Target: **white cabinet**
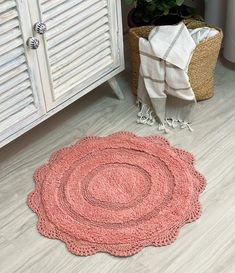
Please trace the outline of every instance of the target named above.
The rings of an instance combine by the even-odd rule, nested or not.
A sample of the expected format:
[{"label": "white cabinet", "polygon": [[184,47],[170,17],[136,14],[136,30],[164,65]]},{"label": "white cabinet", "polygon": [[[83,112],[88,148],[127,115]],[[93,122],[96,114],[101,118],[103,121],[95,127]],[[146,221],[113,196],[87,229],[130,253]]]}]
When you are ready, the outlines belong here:
[{"label": "white cabinet", "polygon": [[[120,5],[120,1],[113,0],[0,0],[0,146],[2,146],[58,111],[110,78],[110,83],[112,87],[116,86],[114,76],[124,69],[122,31]],[[35,22],[44,22],[47,31],[43,34],[37,33],[34,29]],[[29,37],[35,37],[39,43],[39,47],[31,50],[26,44]]]},{"label": "white cabinet", "polygon": [[0,0],[0,143],[21,129],[41,116],[45,113],[45,108],[43,100],[41,81],[39,74],[36,52],[33,51],[29,53],[26,52],[25,40],[30,33],[29,27],[30,23],[29,16],[25,16],[24,21],[22,21],[22,16],[21,11],[25,11],[25,7],[17,6],[16,1],[10,0],[6,1]]}]

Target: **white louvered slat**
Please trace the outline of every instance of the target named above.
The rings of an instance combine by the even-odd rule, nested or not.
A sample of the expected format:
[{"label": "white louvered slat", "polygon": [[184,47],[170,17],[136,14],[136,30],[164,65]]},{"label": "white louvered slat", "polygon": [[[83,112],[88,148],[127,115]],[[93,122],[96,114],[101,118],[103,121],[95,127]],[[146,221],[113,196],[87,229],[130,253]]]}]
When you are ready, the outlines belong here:
[{"label": "white louvered slat", "polygon": [[16,10],[9,10],[9,11],[2,14],[0,14],[0,20],[1,24],[3,24],[11,20],[12,19],[16,18],[18,15]]},{"label": "white louvered slat", "polygon": [[16,2],[14,1],[13,1],[7,0],[9,1],[5,1],[1,3],[0,4],[0,13],[2,13],[16,6]]},{"label": "white louvered slat", "polygon": [[72,88],[75,86],[79,85],[79,88],[83,89],[84,88],[91,83],[89,80],[90,77],[95,75],[97,77],[103,76],[104,75],[109,71],[112,66],[112,60],[109,55],[105,57],[102,58],[104,59],[99,59],[99,61],[97,61],[91,64],[93,66],[87,66],[86,70],[84,65],[79,72],[79,76],[76,78],[72,78],[68,81],[64,82],[64,84],[60,85],[57,90],[56,96],[59,97],[64,94],[68,87]]},{"label": "white louvered slat", "polygon": [[17,76],[23,74],[21,73],[25,71],[29,68],[28,67],[26,63],[23,63],[23,64],[14,69],[13,69],[7,73],[5,73],[1,76],[0,77],[0,82],[3,83],[7,81],[9,81],[13,78]]},{"label": "white louvered slat", "polygon": [[[67,11],[67,10],[72,8],[76,6],[75,5],[79,4],[83,2],[87,2],[87,0],[72,0],[68,1],[63,1],[60,5],[55,3],[58,1],[53,1],[55,2],[54,4],[55,6],[49,10],[43,9],[44,15],[44,21],[48,22],[47,21],[53,18],[58,17],[58,15],[62,14]],[[97,0],[93,0],[94,3]],[[60,1],[59,1],[57,2],[62,2]]]},{"label": "white louvered slat", "polygon": [[10,51],[9,51],[5,54],[0,56],[0,64],[3,65],[11,61],[12,60],[13,60],[21,55],[25,54],[24,53],[24,49],[23,47],[19,47],[14,49]]},{"label": "white louvered slat", "polygon": [[67,2],[69,0],[54,0],[52,1],[48,0],[50,1],[46,0],[42,0],[40,1],[41,7],[41,11],[46,13],[48,11],[55,8],[56,7],[63,3]]},{"label": "white louvered slat", "polygon": [[8,62],[4,65],[0,66],[0,75],[5,74],[3,73],[7,73],[13,69],[14,69],[22,64],[26,62],[26,59],[24,55],[21,55],[17,58],[16,58],[13,60],[9,62]]},{"label": "white louvered slat", "polygon": [[19,20],[17,19],[12,19],[14,20],[10,20],[9,22],[2,24],[0,24],[0,35],[3,35],[5,33],[9,33],[7,32],[12,31],[12,29],[19,26]]},{"label": "white louvered slat", "polygon": [[66,82],[70,79],[74,77],[78,77],[79,73],[88,68],[93,66],[95,64],[100,60],[107,56],[111,53],[109,48],[100,52],[94,51],[93,54],[90,59],[88,59],[80,65],[77,67],[76,67],[68,73],[60,77],[61,78],[56,77],[57,79],[58,80],[54,80],[54,84],[55,88]]},{"label": "white louvered slat", "polygon": [[108,20],[105,16],[105,18],[101,18],[96,24],[91,24],[87,27],[67,38],[67,39],[60,43],[56,46],[49,48],[50,56],[51,57],[50,60],[54,63],[55,60],[56,62],[56,56],[53,55],[59,54],[64,50],[66,50],[72,46],[74,46],[74,48],[77,48],[80,44],[86,37],[86,36],[91,34],[92,33],[96,33],[98,32],[100,34],[108,31],[109,29],[108,24],[107,26]]},{"label": "white louvered slat", "polygon": [[[26,98],[20,99],[17,101],[11,100],[11,103],[9,103],[7,110],[0,113],[0,121],[6,120],[7,119],[12,115],[16,114],[17,113],[21,110],[28,107],[33,101],[33,100],[32,96],[27,96]],[[5,103],[6,105],[6,102]]]},{"label": "white louvered slat", "polygon": [[30,88],[31,83],[29,82],[31,81],[27,80],[25,81],[24,81],[16,86],[10,89],[9,92],[2,93],[0,96],[1,100],[2,105],[3,103],[4,102],[10,98],[22,92],[28,88]]},{"label": "white louvered slat", "polygon": [[46,95],[47,104],[49,109],[55,105],[59,104],[61,95],[64,99],[65,94],[72,96],[71,91],[77,86],[78,90],[85,87],[98,80],[103,76],[117,68],[120,63],[117,33],[117,25],[116,2],[113,0],[71,0],[67,1],[59,0],[53,1],[41,1],[41,20],[47,24],[47,31],[44,36],[46,47],[46,55],[49,75],[51,94]]},{"label": "white louvered slat", "polygon": [[[109,36],[107,35],[103,35],[94,40],[92,44],[90,42],[85,48],[84,46],[69,55],[67,58],[57,62],[53,65],[51,66],[51,70],[53,74],[53,78],[56,79],[62,76],[61,74],[65,74],[72,70],[77,66],[78,66],[84,62],[88,59],[93,57],[96,54],[105,49],[109,47],[110,49],[110,41],[108,40]],[[62,69],[62,73],[61,72]]]},{"label": "white louvered slat", "polygon": [[[70,60],[71,60],[71,55],[73,55],[74,56],[72,60],[76,59],[77,58],[86,52],[92,49],[92,47],[98,46],[101,43],[109,39],[109,34],[104,32],[104,33],[96,32],[98,33],[93,33],[91,34],[86,37],[79,42],[79,48],[76,43],[71,45],[52,57],[50,60],[50,64],[53,72],[57,70],[56,69],[56,67],[60,67],[60,63],[62,62],[62,66],[64,66],[66,61],[67,63],[69,59]],[[92,44],[87,41],[90,41],[90,35],[93,37],[93,42]],[[53,71],[53,66],[56,70]],[[68,58],[65,57],[69,56],[68,57]]]},{"label": "white louvered slat", "polygon": [[17,29],[12,29],[11,32],[7,32],[1,36],[0,45],[1,45],[5,44],[14,39],[20,36],[21,36],[21,32],[20,29],[16,28]]},{"label": "white louvered slat", "polygon": [[71,28],[78,26],[80,30],[84,26],[88,26],[92,19],[93,19],[93,23],[94,22],[106,15],[108,11],[105,7],[104,3],[102,3],[98,2],[96,5],[92,6],[91,11],[91,16],[94,15],[93,18],[87,18],[87,15],[84,13],[80,13],[79,16],[75,16],[68,20],[67,20],[65,24],[61,24],[60,27],[55,27],[50,30],[47,31],[46,36],[47,40],[49,40],[55,37],[55,40],[64,40],[64,34],[66,30],[68,34],[71,32]]},{"label": "white louvered slat", "polygon": [[1,83],[0,88],[0,94],[1,94],[10,90],[11,88],[16,86],[29,78],[29,76],[27,72],[24,72],[19,75],[18,75],[12,79],[10,80],[12,81]]},{"label": "white louvered slat", "polygon": [[2,55],[11,50],[17,48],[15,47],[20,47],[18,46],[23,45],[23,41],[21,37],[19,37],[17,38],[12,41],[8,43],[6,43],[0,46],[0,55]]},{"label": "white louvered slat", "polygon": [[[75,16],[81,20],[79,17],[82,12],[90,6],[90,1],[85,1],[80,4],[78,2],[74,7],[74,4],[72,5],[71,2],[68,2],[68,10],[64,10],[64,12],[57,16],[54,17],[50,15],[48,21],[46,21],[47,26],[49,30],[55,27],[59,24],[61,24],[66,21],[66,25],[69,25],[67,20],[69,20],[73,17]],[[99,8],[106,6],[106,2],[104,1],[102,5],[102,1],[98,0],[93,0],[93,4],[92,4],[94,9],[97,10],[97,6]]]},{"label": "white louvered slat", "polygon": [[55,47],[62,42],[74,36],[74,34],[78,33],[82,30],[86,29],[88,27],[92,24],[96,25],[96,21],[97,22],[102,19],[102,17],[106,16],[107,14],[107,10],[105,9],[106,10],[101,10],[90,17],[81,22],[77,25],[73,26],[63,33],[54,37],[54,38],[50,40],[48,37],[48,35],[46,35],[46,37],[48,40],[48,47],[49,51],[50,49]]},{"label": "white louvered slat", "polygon": [[[23,101],[27,98],[28,99],[26,100],[31,102],[33,99],[31,95],[31,90],[29,89],[27,89],[10,98],[2,105],[1,106],[0,111],[0,120],[8,117],[8,113],[9,115],[12,114],[12,108],[17,105]],[[3,113],[5,114],[1,115]],[[8,112],[11,111],[10,113]],[[13,112],[14,114],[14,111]]]},{"label": "white louvered slat", "polygon": [[[36,71],[35,67],[29,68],[29,61],[27,53],[25,50],[24,39],[25,39],[24,32],[25,27],[32,28],[28,24],[28,20],[25,15],[26,10],[25,1],[17,0],[0,0],[0,143],[13,134],[36,119],[41,115],[43,110],[39,104],[39,99],[36,92],[35,83],[32,79],[36,80],[36,73],[32,76],[32,69],[35,73]],[[22,20],[24,20],[24,24],[22,24]],[[34,56],[31,53],[31,58]]]},{"label": "white louvered slat", "polygon": [[[49,0],[40,0],[40,4],[42,5],[46,3],[47,2],[52,2]],[[67,0],[62,0],[65,1]]]},{"label": "white louvered slat", "polygon": [[[24,121],[25,118],[31,116],[35,111],[35,107],[31,102],[31,104],[29,103],[25,104],[24,101],[12,109],[11,113],[9,113],[7,114],[5,119],[3,119],[0,123],[0,131],[3,132],[9,129],[9,124],[16,124],[20,122],[23,124],[22,121]],[[13,130],[10,131],[14,132]]]}]

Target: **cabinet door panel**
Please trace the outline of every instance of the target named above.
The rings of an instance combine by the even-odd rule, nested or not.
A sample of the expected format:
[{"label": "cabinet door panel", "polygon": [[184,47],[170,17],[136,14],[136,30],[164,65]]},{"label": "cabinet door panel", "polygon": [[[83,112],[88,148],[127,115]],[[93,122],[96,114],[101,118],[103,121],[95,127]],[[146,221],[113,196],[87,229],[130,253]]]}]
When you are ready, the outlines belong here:
[{"label": "cabinet door panel", "polygon": [[119,67],[123,65],[122,42],[120,34],[122,35],[122,30],[120,17],[120,1],[114,0],[69,0],[65,1],[61,0],[51,1],[38,0],[41,19],[47,26],[47,31],[41,38],[44,44],[44,48],[39,49],[38,53],[39,55],[41,68],[45,81],[43,81],[47,108],[49,110],[71,97]]},{"label": "cabinet door panel", "polygon": [[16,134],[20,130],[41,116],[45,112],[45,108],[43,104],[42,96],[38,95],[42,90],[39,78],[39,72],[37,66],[37,56],[34,52],[29,52],[25,46],[25,42],[28,36],[32,34],[30,24],[29,15],[27,12],[27,7],[22,1],[8,0],[0,0],[0,144],[12,135]]}]

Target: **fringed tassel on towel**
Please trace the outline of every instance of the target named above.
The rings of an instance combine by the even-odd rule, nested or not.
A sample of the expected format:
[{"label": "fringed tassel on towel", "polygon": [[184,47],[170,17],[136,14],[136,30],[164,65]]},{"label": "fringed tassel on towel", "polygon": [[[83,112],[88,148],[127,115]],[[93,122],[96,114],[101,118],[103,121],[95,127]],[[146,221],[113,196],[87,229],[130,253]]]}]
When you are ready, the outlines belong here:
[{"label": "fringed tassel on towel", "polygon": [[190,125],[188,122],[184,121],[180,121],[180,128],[183,129],[188,128],[190,132],[193,132],[194,130]]},{"label": "fringed tassel on towel", "polygon": [[166,122],[168,126],[173,128],[174,129],[178,127],[178,121],[176,119],[166,118]]},{"label": "fringed tassel on towel", "polygon": [[166,122],[168,126],[174,129],[178,127],[181,129],[183,129],[188,128],[190,132],[193,132],[194,131],[189,122],[184,121],[180,120],[178,120],[170,118],[166,118]]},{"label": "fringed tassel on towel", "polygon": [[169,134],[169,129],[166,128],[166,124],[164,123],[160,124],[159,123],[158,130],[161,131],[165,131],[163,132],[167,134],[168,132]]},{"label": "fringed tassel on towel", "polygon": [[139,105],[140,110],[137,115],[137,123],[142,124],[146,124],[152,126],[155,122],[154,112],[152,111],[148,105],[144,104],[139,101],[137,101],[138,107]]},{"label": "fringed tassel on towel", "polygon": [[[143,103],[138,99],[137,102],[136,102],[140,110],[137,115],[137,123],[140,124],[146,124],[150,126],[151,126],[156,122],[156,118],[155,117],[154,112],[148,105]],[[165,133],[169,133],[169,129],[166,126],[166,125],[174,129],[177,128],[183,129],[187,128],[190,130],[189,131],[193,132],[193,129],[188,122],[171,118],[167,118],[166,117],[165,122],[161,123],[158,124],[158,129],[159,131],[163,131]]]}]

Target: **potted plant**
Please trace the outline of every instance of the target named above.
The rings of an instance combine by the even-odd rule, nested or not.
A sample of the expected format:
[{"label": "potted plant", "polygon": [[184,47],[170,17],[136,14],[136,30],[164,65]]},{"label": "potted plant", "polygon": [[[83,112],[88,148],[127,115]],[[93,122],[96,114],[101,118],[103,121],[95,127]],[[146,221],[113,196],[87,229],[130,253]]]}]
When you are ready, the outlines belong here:
[{"label": "potted plant", "polygon": [[175,24],[179,22],[183,19],[188,18],[195,14],[195,9],[184,4],[185,0],[124,0],[125,3],[129,5],[134,5],[134,8],[129,12],[128,17],[128,21],[129,27],[141,26],[148,25],[160,25]]}]

